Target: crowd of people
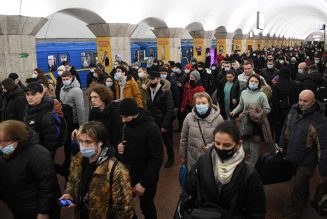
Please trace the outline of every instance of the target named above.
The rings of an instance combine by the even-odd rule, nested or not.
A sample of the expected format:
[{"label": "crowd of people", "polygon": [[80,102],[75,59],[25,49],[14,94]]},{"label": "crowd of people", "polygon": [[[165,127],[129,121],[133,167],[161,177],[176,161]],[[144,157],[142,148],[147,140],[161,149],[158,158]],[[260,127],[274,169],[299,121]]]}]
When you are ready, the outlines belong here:
[{"label": "crowd of people", "polygon": [[[237,51],[230,55],[218,54],[213,64],[207,69],[204,62],[193,59],[186,66],[170,61],[165,63],[152,57],[145,68],[138,63],[129,64],[120,59],[114,60],[112,71],[107,73],[105,67],[100,64],[90,66],[90,71],[87,75],[87,90],[83,91],[78,74],[72,65],[68,63],[58,67],[58,77],[55,83],[46,77],[41,69],[36,68],[24,84],[17,73],[12,73],[0,82],[1,95],[0,152],[0,199],[6,203],[16,218],[60,218],[60,207],[74,208],[76,218],[137,218],[133,208],[133,198],[138,195],[142,213],[146,219],[157,219],[157,211],[154,201],[162,163],[166,169],[178,164],[173,148],[178,146],[182,164],[186,165],[188,173],[187,182],[182,191],[174,218],[188,218],[193,215],[221,214],[221,218],[265,218],[266,210],[265,192],[259,176],[254,169],[260,154],[260,146],[265,145],[283,151],[296,168],[292,195],[283,212],[286,218],[299,218],[302,210],[309,197],[309,181],[318,165],[322,182],[327,180],[327,140],[324,131],[327,127],[325,104],[327,97],[327,58],[320,47],[308,46],[295,46],[249,51],[240,55]],[[58,148],[64,146],[64,164],[56,164],[54,160]],[[65,176],[66,182],[65,191],[61,191],[55,173]],[[174,132],[180,133],[179,145],[174,145]],[[164,163],[164,150],[168,154]]]}]

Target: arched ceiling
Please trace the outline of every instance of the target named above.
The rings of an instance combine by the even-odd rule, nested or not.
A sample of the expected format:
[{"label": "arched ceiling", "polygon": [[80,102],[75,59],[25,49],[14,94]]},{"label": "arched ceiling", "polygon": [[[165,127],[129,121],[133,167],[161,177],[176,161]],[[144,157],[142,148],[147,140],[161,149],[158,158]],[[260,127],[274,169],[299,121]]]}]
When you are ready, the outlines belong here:
[{"label": "arched ceiling", "polygon": [[272,1],[258,0],[204,0],[200,1],[178,0],[167,0],[163,1],[155,0],[138,0],[136,1],[124,0],[115,1],[111,0],[80,0],[76,1],[68,0],[6,0],[5,4],[2,4],[0,8],[0,14],[9,15],[17,15],[47,17],[58,13],[65,14],[78,19],[87,24],[107,22],[105,23],[124,23],[139,24],[141,21],[151,27],[181,27],[194,29],[202,26],[204,30],[215,30],[221,26],[225,28],[228,33],[233,33],[236,29],[241,29],[244,35],[252,30],[256,34],[260,33],[256,28],[256,12],[260,10],[264,13],[265,28],[262,32],[264,37],[268,34],[280,37],[304,39],[310,34],[316,31],[316,26],[323,24],[327,21],[327,0],[276,0]]}]

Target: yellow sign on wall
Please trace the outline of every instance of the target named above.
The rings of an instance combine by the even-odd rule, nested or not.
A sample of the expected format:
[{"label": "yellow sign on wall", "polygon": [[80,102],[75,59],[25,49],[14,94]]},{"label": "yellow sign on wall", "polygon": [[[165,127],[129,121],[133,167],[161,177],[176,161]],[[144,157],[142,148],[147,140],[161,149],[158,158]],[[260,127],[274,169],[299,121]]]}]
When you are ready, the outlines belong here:
[{"label": "yellow sign on wall", "polygon": [[242,40],[234,40],[233,45],[233,51],[237,50],[237,51],[240,55],[242,52]]},{"label": "yellow sign on wall", "polygon": [[221,53],[222,54],[225,56],[227,51],[226,50],[226,39],[218,39],[217,42],[217,54]]},{"label": "yellow sign on wall", "polygon": [[97,49],[98,63],[100,63],[104,66],[105,66],[106,71],[109,72],[111,71],[113,65],[112,62],[113,62],[111,54],[111,50],[110,37],[97,37],[96,39],[97,45]]},{"label": "yellow sign on wall", "polygon": [[193,46],[194,44],[193,48],[194,54],[193,52],[193,57],[197,59],[197,61],[204,61],[205,53],[204,43],[204,39],[202,38],[195,38],[193,41]]},{"label": "yellow sign on wall", "polygon": [[261,40],[257,40],[256,43],[257,45],[257,49],[260,50],[263,48],[263,44],[262,46],[263,41]]},{"label": "yellow sign on wall", "polygon": [[161,60],[166,61],[170,60],[170,45],[169,38],[157,38],[158,55],[158,60]]},{"label": "yellow sign on wall", "polygon": [[246,42],[246,50],[250,50],[253,49],[253,40],[251,39],[247,39]]}]

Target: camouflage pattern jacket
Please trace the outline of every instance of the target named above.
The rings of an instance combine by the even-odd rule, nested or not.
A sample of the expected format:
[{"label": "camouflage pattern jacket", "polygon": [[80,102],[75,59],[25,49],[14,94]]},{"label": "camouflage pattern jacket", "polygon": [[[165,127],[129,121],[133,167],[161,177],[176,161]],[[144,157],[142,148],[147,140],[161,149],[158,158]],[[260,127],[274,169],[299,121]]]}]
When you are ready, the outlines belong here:
[{"label": "camouflage pattern jacket", "polygon": [[[110,191],[109,181],[111,169],[116,159],[114,156],[110,158],[100,162],[93,174],[90,181],[88,193],[89,218],[96,219],[107,219],[109,211],[109,203],[110,193],[112,192],[112,206],[114,210],[116,218],[125,219],[133,217],[133,210],[132,206],[133,196],[129,173],[125,166],[119,162],[114,170],[112,190]],[[75,210],[75,218],[79,218],[79,210],[78,206],[81,200],[79,191],[81,180],[83,156],[79,153],[73,157],[71,162],[70,173],[66,188],[65,193],[71,195],[74,202],[77,206]]]}]

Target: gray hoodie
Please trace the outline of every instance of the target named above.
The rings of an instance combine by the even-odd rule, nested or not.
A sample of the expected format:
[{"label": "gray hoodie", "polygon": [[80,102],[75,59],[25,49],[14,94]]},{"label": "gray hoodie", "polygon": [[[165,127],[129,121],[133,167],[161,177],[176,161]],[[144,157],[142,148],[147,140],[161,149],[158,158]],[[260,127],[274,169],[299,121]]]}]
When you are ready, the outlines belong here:
[{"label": "gray hoodie", "polygon": [[61,90],[60,95],[60,99],[63,104],[66,104],[72,107],[73,111],[73,122],[75,123],[79,123],[79,125],[83,124],[86,120],[85,112],[84,99],[83,92],[81,88],[80,87],[80,83],[74,77],[70,87],[68,88],[62,87]]}]

